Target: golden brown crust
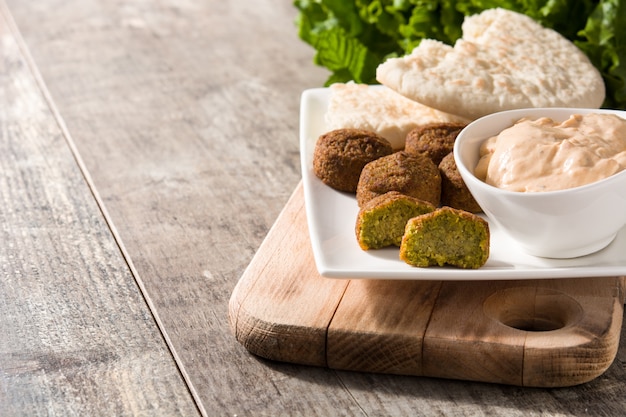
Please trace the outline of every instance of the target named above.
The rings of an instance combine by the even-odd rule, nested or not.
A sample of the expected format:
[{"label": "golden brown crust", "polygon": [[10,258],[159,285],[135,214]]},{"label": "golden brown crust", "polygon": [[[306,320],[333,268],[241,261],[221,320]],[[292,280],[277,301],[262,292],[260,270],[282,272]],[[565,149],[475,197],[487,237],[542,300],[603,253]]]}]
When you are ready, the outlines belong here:
[{"label": "golden brown crust", "polygon": [[329,186],[340,191],[355,193],[362,169],[367,163],[392,153],[392,148],[390,142],[373,132],[357,129],[337,129],[321,135],[316,142],[313,159],[313,169],[316,176]]},{"label": "golden brown crust", "polygon": [[399,151],[371,162],[363,168],[357,187],[356,196],[359,207],[363,206],[368,201],[391,190],[426,201],[436,206],[439,206],[441,190],[441,177],[437,167],[428,157],[421,155],[411,155],[403,151]]},{"label": "golden brown crust", "polygon": [[476,201],[470,192],[458,171],[455,161],[453,153],[450,153],[444,157],[439,165],[439,169],[442,181],[441,186],[441,204],[474,213],[482,212],[482,209]]},{"label": "golden brown crust", "polygon": [[432,123],[425,125],[416,127],[407,134],[405,142],[405,152],[412,154],[424,154],[430,158],[437,166],[443,158],[453,150],[454,143],[458,134],[467,125],[458,123]]}]

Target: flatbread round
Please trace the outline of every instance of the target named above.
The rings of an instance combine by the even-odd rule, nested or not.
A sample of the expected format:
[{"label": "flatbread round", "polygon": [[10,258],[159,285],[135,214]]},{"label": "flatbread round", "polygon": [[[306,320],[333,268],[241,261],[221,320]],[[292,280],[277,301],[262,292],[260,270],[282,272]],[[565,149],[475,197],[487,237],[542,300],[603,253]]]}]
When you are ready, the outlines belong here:
[{"label": "flatbread round", "polygon": [[528,16],[496,7],[466,18],[462,26],[463,36],[453,47],[435,40],[425,39],[408,56],[390,59],[379,65],[376,76],[380,83],[415,101],[443,111],[452,111],[456,114],[473,119],[495,112],[510,109],[532,107],[578,107],[597,108],[602,105],[605,95],[605,87],[602,77],[583,52],[571,42],[553,30],[545,28]]},{"label": "flatbread round", "polygon": [[373,131],[390,142],[394,150],[404,149],[406,134],[417,126],[433,123],[469,123],[467,119],[431,108],[417,102],[410,100],[394,91],[383,86],[371,86],[350,82],[345,84],[339,83],[330,86],[331,93],[328,107],[325,117],[327,130],[349,128]]}]

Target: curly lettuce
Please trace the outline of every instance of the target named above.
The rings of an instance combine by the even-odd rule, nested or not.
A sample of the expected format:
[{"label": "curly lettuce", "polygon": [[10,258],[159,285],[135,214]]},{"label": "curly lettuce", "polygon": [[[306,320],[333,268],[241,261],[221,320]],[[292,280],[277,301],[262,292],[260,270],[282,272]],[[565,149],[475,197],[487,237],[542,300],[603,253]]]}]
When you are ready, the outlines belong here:
[{"label": "curly lettuce", "polygon": [[603,76],[607,91],[607,97],[603,107],[619,108],[624,109],[626,105],[626,31],[622,28],[626,27],[626,1],[620,0],[602,0],[589,16],[585,26],[578,34],[585,40],[574,41],[578,47],[585,52],[595,66],[599,69]]},{"label": "curly lettuce", "polygon": [[372,0],[295,0],[294,5],[299,11],[297,21],[300,38],[315,49],[314,63],[328,69],[331,73],[325,84],[351,81],[369,84],[377,83],[375,76],[377,66],[388,58],[407,54],[424,39],[436,39],[451,45],[462,35],[461,27],[464,17],[490,8],[501,7],[528,15],[546,27],[554,29],[573,42],[586,54],[603,76],[607,90],[607,95],[603,107],[621,108],[626,109],[626,31],[618,29],[626,26],[626,0]]}]

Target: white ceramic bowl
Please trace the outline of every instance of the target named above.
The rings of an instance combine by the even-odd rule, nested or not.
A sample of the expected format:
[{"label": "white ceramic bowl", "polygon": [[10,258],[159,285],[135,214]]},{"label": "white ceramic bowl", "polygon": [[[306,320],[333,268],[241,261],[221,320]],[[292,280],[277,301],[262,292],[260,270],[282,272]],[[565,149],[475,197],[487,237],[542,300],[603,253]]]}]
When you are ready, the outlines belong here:
[{"label": "white ceramic bowl", "polygon": [[461,176],[489,219],[518,242],[524,251],[535,256],[554,258],[572,258],[589,254],[605,248],[626,224],[626,170],[603,180],[583,186],[564,190],[544,192],[518,192],[503,190],[487,184],[474,176],[473,171],[479,159],[479,147],[484,140],[498,133],[523,117],[549,117],[557,121],[567,120],[572,114],[599,113],[612,113],[626,119],[626,111],[570,108],[541,108],[537,109],[522,109],[500,112],[483,117],[469,124],[457,137],[454,148],[454,156]]}]

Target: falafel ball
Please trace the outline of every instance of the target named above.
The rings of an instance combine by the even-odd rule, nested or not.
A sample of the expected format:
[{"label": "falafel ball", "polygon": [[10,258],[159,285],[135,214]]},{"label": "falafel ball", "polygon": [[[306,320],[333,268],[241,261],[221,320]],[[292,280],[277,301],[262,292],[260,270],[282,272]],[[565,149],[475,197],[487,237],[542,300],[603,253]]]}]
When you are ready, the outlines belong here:
[{"label": "falafel ball", "polygon": [[467,269],[478,269],[487,262],[490,251],[490,232],[488,223],[480,217],[472,213],[447,207],[443,207],[432,212],[414,217],[407,222],[405,231],[400,247],[400,258],[410,265],[419,267],[442,266],[449,265]]},{"label": "falafel ball", "polygon": [[359,211],[355,227],[356,237],[360,247],[364,250],[377,249],[389,246],[400,246],[405,229],[406,224],[408,220],[419,215],[434,211],[436,207],[429,203],[400,193],[396,191],[390,191],[367,202]]},{"label": "falafel ball", "polygon": [[321,135],[316,142],[313,159],[314,174],[329,186],[337,190],[355,194],[361,171],[366,164],[383,156],[390,155],[393,151],[389,141],[373,132],[359,129],[337,129]]},{"label": "falafel ball", "polygon": [[427,157],[423,155],[411,155],[403,151],[399,151],[383,157],[369,163],[363,168],[358,184],[356,194],[357,202],[360,208],[368,201],[390,191],[397,191],[401,193],[430,203],[437,207],[440,203],[441,187],[441,178],[437,166]]},{"label": "falafel ball", "polygon": [[445,156],[453,150],[455,140],[457,136],[466,125],[458,123],[431,123],[414,128],[407,134],[405,142],[405,151],[411,154],[426,154],[437,166]]},{"label": "falafel ball", "polygon": [[439,169],[441,177],[441,204],[473,213],[477,213],[482,212],[482,209],[476,201],[470,192],[458,171],[453,152],[444,157],[439,165]]}]

